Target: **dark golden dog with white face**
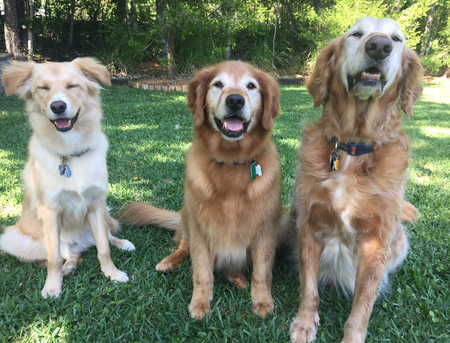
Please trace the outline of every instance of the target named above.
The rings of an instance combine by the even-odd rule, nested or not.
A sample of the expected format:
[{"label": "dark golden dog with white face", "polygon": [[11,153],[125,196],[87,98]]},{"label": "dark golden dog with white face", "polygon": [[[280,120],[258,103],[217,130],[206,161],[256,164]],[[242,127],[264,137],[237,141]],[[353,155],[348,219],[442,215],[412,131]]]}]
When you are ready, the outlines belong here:
[{"label": "dark golden dog with white face", "polygon": [[307,82],[307,87],[314,100],[314,107],[323,106],[322,118],[304,129],[299,156],[300,160],[291,211],[292,219],[297,223],[299,242],[299,259],[301,294],[298,314],[291,326],[291,340],[297,343],[314,341],[319,323],[318,306],[319,302],[318,283],[334,284],[354,294],[353,306],[345,326],[343,342],[364,342],[370,315],[379,290],[387,280],[388,274],[401,264],[407,253],[408,243],[401,219],[413,220],[415,207],[403,200],[411,149],[410,142],[400,126],[401,117],[400,108],[410,117],[415,103],[422,93],[422,67],[416,54],[405,45],[405,37],[394,20],[367,17],[361,19],[343,36],[336,39],[320,53],[315,69]]},{"label": "dark golden dog with white face", "polygon": [[147,204],[135,203],[127,205],[119,217],[123,222],[139,225],[155,224],[176,231],[177,251],[157,264],[156,269],[165,272],[176,269],[190,254],[192,258],[194,288],[189,310],[192,317],[201,318],[210,311],[210,303],[213,293],[213,272],[214,266],[224,271],[230,281],[242,289],[248,285],[243,273],[250,261],[253,267],[251,293],[254,313],[263,318],[275,307],[271,294],[272,267],[277,244],[286,239],[286,232],[280,228],[280,221],[284,218],[280,204],[281,190],[281,179],[278,153],[270,137],[273,120],[279,113],[279,92],[277,83],[272,77],[247,63],[239,62],[224,62],[199,71],[189,84],[188,106],[193,115],[195,137],[186,160],[186,171],[184,205],[180,213],[158,209]]}]

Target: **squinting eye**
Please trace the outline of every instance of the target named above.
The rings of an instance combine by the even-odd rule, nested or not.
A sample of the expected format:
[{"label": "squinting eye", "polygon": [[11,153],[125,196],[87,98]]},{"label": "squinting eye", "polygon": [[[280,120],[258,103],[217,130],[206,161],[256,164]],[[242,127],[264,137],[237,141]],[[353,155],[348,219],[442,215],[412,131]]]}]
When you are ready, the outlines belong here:
[{"label": "squinting eye", "polygon": [[256,87],[254,83],[250,82],[247,86],[248,89],[255,89]]},{"label": "squinting eye", "polygon": [[351,36],[358,37],[362,36],[361,35],[361,33],[357,31],[353,33],[352,32]]},{"label": "squinting eye", "polygon": [[399,42],[401,42],[402,41],[400,37],[396,36],[394,36],[393,35],[392,40]]},{"label": "squinting eye", "polygon": [[46,90],[49,90],[49,87],[45,86],[41,86],[43,87],[38,87],[38,89],[44,90],[48,91]]},{"label": "squinting eye", "polygon": [[68,85],[67,88],[69,89],[74,88],[79,86],[77,85]]},{"label": "squinting eye", "polygon": [[222,82],[219,81],[215,83],[214,82],[214,86],[218,88],[223,88],[223,86]]}]

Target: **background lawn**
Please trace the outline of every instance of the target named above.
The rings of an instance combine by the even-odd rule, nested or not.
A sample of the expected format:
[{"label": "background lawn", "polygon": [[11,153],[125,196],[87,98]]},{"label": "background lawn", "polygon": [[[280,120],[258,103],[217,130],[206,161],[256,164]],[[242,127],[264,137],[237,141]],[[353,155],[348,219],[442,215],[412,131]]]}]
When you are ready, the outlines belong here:
[{"label": "background lawn", "polygon": [[[289,257],[278,256],[275,265],[272,291],[276,308],[264,321],[252,314],[249,291],[236,291],[220,273],[216,273],[212,313],[203,320],[191,320],[187,309],[192,291],[191,261],[184,262],[178,271],[165,275],[154,270],[155,265],[175,248],[170,232],[155,227],[135,228],[124,226],[120,235],[135,243],[135,252],[124,252],[112,247],[112,257],[118,267],[128,273],[130,280],[127,284],[114,284],[102,275],[94,248],[84,254],[84,261],[74,275],[64,279],[63,291],[58,299],[44,300],[40,294],[47,272],[36,264],[23,263],[8,255],[0,254],[0,342],[22,341],[63,342],[143,342],[288,342],[290,324],[298,308],[299,285],[297,275],[292,272]],[[390,290],[376,301],[368,331],[367,342],[450,342],[449,196],[450,190],[450,86],[426,86],[424,95],[416,106],[411,120],[404,119],[404,125],[414,144],[414,150],[406,196],[421,212],[415,226],[408,225],[411,247],[406,261],[392,277]],[[108,202],[114,216],[119,208],[131,201],[144,201],[173,210],[181,210],[183,194],[184,161],[192,136],[192,120],[186,105],[186,94],[151,92],[112,86],[103,91],[104,129],[110,141],[108,160],[110,179]],[[20,214],[22,196],[21,173],[27,158],[27,142],[31,131],[27,123],[22,100],[2,94],[0,98],[0,228],[13,224]],[[319,116],[321,109],[313,110],[311,99],[304,86],[282,87],[282,114],[275,122],[273,137],[281,156],[283,179],[283,204],[287,206],[294,179],[300,131],[304,124]],[[352,301],[330,288],[321,291],[320,313],[321,321],[316,342],[338,342],[342,338],[344,325],[351,308]]]}]

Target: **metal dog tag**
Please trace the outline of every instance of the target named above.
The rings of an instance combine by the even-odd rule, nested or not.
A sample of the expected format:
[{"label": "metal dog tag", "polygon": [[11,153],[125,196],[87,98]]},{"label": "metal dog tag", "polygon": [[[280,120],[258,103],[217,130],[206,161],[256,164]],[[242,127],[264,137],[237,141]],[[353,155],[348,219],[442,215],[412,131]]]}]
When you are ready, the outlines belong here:
[{"label": "metal dog tag", "polygon": [[263,175],[261,166],[258,164],[257,163],[255,159],[253,159],[250,164],[251,170],[251,176],[252,180],[254,180],[256,179],[256,175],[261,176]]},{"label": "metal dog tag", "polygon": [[332,151],[330,155],[330,170],[339,170],[339,166],[340,154],[338,151]]},{"label": "metal dog tag", "polygon": [[71,171],[68,165],[67,167],[66,165],[65,170],[65,176],[68,178],[72,177],[71,176]]}]

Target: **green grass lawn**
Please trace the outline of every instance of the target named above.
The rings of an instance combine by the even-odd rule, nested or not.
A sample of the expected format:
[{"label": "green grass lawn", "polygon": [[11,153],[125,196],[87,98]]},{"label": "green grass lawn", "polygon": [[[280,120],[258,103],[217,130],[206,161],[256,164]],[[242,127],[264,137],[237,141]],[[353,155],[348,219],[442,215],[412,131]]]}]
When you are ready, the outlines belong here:
[{"label": "green grass lawn", "polygon": [[[288,256],[278,256],[275,264],[272,291],[275,303],[275,310],[264,321],[251,312],[251,299],[248,290],[237,291],[220,273],[216,273],[212,313],[203,320],[191,320],[187,309],[192,291],[192,273],[190,261],[185,262],[178,271],[166,275],[155,271],[154,266],[175,248],[171,233],[157,227],[135,228],[124,226],[120,234],[135,244],[136,252],[123,252],[112,247],[112,257],[119,269],[128,273],[130,280],[127,284],[114,284],[102,275],[94,248],[84,254],[84,261],[73,276],[64,278],[63,291],[58,299],[44,300],[39,293],[45,283],[46,270],[35,264],[23,263],[8,255],[0,254],[0,342],[22,341],[37,342],[288,342],[290,324],[298,308],[299,286],[298,277],[292,270]],[[449,257],[450,229],[450,86],[425,86],[424,95],[415,107],[412,119],[404,118],[404,126],[413,142],[414,150],[406,196],[421,212],[416,224],[407,226],[411,247],[406,261],[391,277],[390,290],[378,299],[374,307],[368,331],[367,342],[450,342],[450,261]],[[186,106],[186,94],[142,91],[112,86],[103,91],[104,129],[110,143],[108,162],[110,187],[107,201],[114,216],[119,208],[131,201],[144,201],[173,210],[181,210],[183,195],[184,161],[192,136],[192,118]],[[22,196],[21,173],[27,158],[27,141],[31,133],[21,100],[1,94],[0,99],[0,228],[13,224],[20,214]],[[304,86],[282,87],[281,116],[274,121],[273,138],[281,155],[283,178],[283,204],[287,206],[294,180],[300,132],[304,124],[318,117],[321,109],[313,110],[312,101]],[[343,335],[343,328],[353,301],[330,288],[322,290],[319,312],[321,321],[316,342],[339,342]]]}]

